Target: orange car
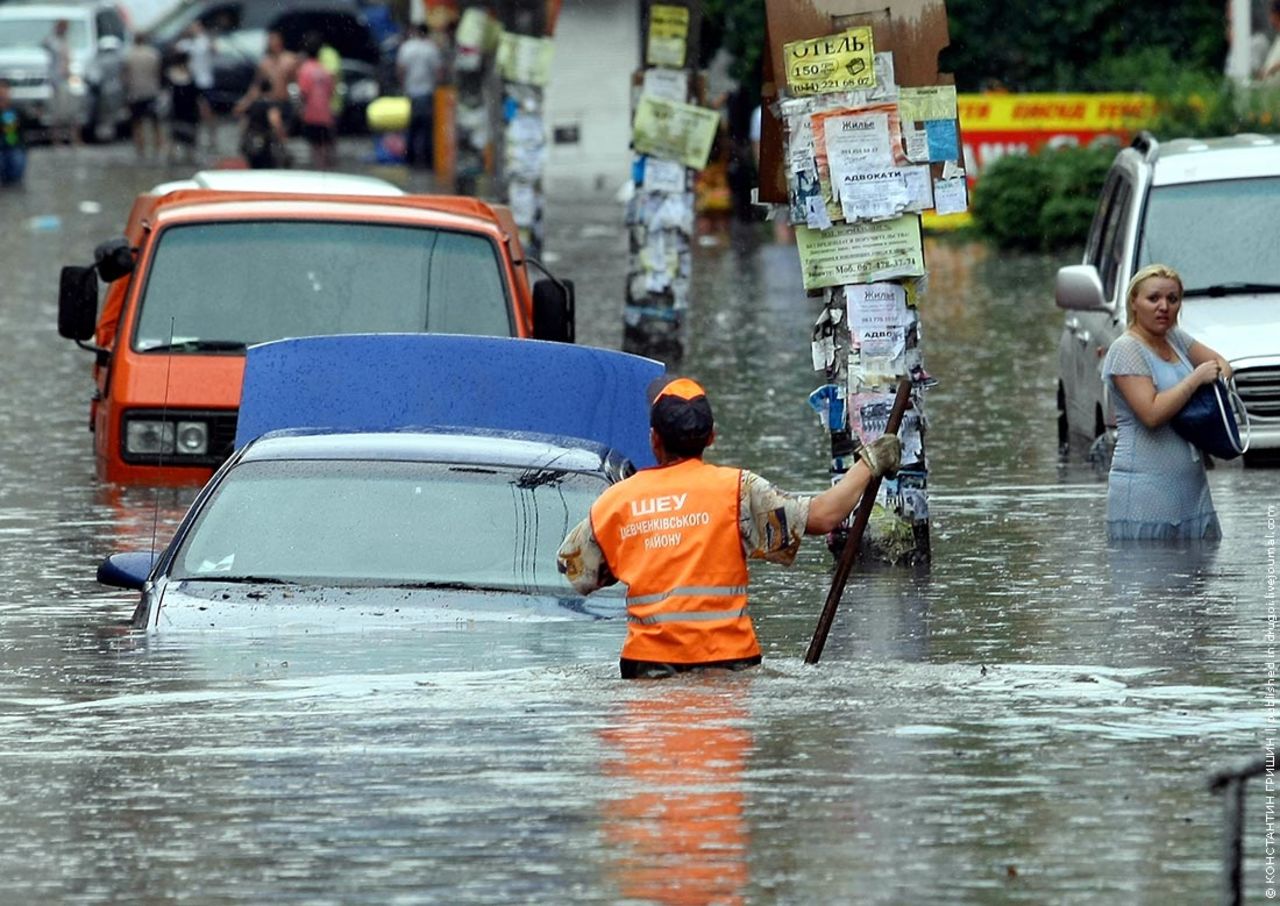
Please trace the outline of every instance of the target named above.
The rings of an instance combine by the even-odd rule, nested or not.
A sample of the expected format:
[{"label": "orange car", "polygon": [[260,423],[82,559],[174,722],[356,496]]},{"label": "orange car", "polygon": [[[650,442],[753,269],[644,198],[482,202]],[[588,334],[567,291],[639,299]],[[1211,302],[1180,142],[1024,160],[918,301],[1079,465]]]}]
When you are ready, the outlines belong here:
[{"label": "orange car", "polygon": [[[467,197],[331,193],[366,189],[360,177],[281,180],[291,191],[263,191],[263,172],[246,171],[243,175],[165,185],[135,199],[124,237],[98,246],[92,267],[64,267],[60,284],[59,333],[96,354],[90,422],[99,477],[111,482],[174,485],[203,484],[232,451],[246,346],[285,337],[350,333],[431,332],[525,337],[573,342],[573,285],[550,276],[530,283],[525,256],[510,211]],[[99,278],[109,284],[100,316],[98,312]],[[189,187],[216,183],[223,188]]]}]

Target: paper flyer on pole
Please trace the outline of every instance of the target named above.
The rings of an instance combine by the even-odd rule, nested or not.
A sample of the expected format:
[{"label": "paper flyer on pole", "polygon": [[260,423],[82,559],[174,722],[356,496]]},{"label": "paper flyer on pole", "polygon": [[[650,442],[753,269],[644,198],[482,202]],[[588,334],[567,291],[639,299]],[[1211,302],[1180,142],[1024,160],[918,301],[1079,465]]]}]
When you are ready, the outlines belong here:
[{"label": "paper flyer on pole", "polygon": [[957,98],[955,86],[903,87],[899,89],[898,105],[903,122],[917,122],[931,120],[957,119]]},{"label": "paper flyer on pole", "polygon": [[844,219],[839,189],[849,174],[881,171],[908,163],[901,149],[901,131],[897,104],[884,103],[855,108],[842,108],[814,113],[810,116],[815,160],[820,183],[831,220]]},{"label": "paper flyer on pole", "polygon": [[720,118],[717,111],[642,94],[638,103],[633,126],[633,146],[636,152],[680,162],[694,170],[706,167],[719,124]]},{"label": "paper flyer on pole", "polygon": [[650,66],[661,66],[676,69],[684,69],[689,26],[689,11],[687,7],[667,4],[656,4],[650,7],[649,27],[646,54],[646,64]]},{"label": "paper flyer on pole", "polygon": [[787,88],[792,95],[809,95],[874,87],[876,83],[872,30],[868,27],[858,27],[839,34],[788,43],[784,47]]},{"label": "paper flyer on pole", "polygon": [[642,86],[642,93],[656,97],[683,103],[688,100],[688,74],[682,70],[657,67],[644,70]]},{"label": "paper flyer on pole", "polygon": [[831,229],[820,231],[801,226],[796,227],[795,232],[801,263],[804,288],[808,290],[850,284],[876,282],[896,277],[922,276],[925,272],[920,221],[918,215],[908,214],[892,220],[851,224],[835,224]]},{"label": "paper flyer on pole", "polygon": [[504,32],[500,41],[497,59],[497,67],[503,78],[510,82],[544,87],[549,80],[554,45],[552,39]]}]

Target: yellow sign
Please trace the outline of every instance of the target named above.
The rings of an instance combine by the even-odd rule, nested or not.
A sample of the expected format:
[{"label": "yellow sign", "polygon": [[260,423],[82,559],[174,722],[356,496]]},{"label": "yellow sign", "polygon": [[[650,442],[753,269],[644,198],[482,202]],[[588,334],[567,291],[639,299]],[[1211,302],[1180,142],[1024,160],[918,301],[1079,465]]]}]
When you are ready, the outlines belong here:
[{"label": "yellow sign", "polygon": [[829,229],[820,231],[801,226],[794,228],[801,264],[805,290],[844,285],[874,282],[897,277],[921,276],[925,273],[919,216],[908,214],[893,220],[835,225]]},{"label": "yellow sign", "polygon": [[875,87],[874,52],[871,28],[858,27],[839,34],[788,43],[784,46],[787,86],[791,95],[808,95]]},{"label": "yellow sign", "polygon": [[679,69],[685,66],[686,50],[689,26],[689,12],[688,7],[664,4],[656,4],[650,7],[650,18],[646,57],[647,66],[662,66]]},{"label": "yellow sign", "polygon": [[701,169],[706,166],[720,121],[717,111],[642,94],[638,103],[633,126],[633,146],[636,152],[679,162],[692,169]]},{"label": "yellow sign", "polygon": [[980,131],[1065,131],[1120,130],[1138,128],[1150,122],[1155,110],[1155,101],[1151,95],[1134,93],[1046,94],[994,94],[962,95],[958,96],[958,110],[962,129]]}]

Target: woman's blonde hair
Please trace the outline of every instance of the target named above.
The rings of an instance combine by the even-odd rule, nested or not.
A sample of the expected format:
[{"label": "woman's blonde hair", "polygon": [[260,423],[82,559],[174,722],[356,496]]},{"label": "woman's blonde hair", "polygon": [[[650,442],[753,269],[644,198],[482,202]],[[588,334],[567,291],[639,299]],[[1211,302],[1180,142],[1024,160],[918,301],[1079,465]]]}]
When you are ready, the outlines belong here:
[{"label": "woman's blonde hair", "polygon": [[1178,284],[1179,298],[1183,295],[1184,288],[1182,279],[1178,272],[1168,265],[1156,263],[1148,265],[1137,272],[1130,281],[1126,293],[1126,317],[1128,326],[1132,326],[1135,322],[1135,311],[1133,304],[1140,286],[1145,280],[1155,277],[1172,280]]}]

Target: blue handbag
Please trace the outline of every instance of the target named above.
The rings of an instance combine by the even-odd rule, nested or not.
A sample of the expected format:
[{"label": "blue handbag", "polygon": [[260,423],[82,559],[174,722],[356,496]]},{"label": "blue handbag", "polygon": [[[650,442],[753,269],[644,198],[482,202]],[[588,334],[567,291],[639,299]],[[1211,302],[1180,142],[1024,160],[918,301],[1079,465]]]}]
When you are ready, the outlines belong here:
[{"label": "blue handbag", "polygon": [[[1183,408],[1172,418],[1170,425],[1178,435],[1205,453],[1224,460],[1233,459],[1247,451],[1249,442],[1249,426],[1247,413],[1235,389],[1220,378],[1210,384],[1200,385]],[[1240,421],[1245,426],[1245,439],[1241,442]]]}]

